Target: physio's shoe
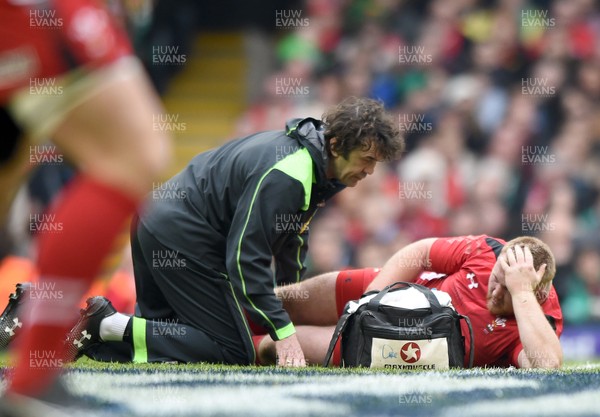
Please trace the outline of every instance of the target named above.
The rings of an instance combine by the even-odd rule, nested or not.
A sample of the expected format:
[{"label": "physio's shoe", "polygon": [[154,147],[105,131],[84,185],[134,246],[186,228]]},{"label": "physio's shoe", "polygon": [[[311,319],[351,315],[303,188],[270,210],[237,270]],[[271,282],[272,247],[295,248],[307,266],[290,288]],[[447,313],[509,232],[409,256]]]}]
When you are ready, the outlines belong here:
[{"label": "physio's shoe", "polygon": [[102,342],[100,335],[100,324],[103,319],[118,313],[107,298],[100,296],[96,296],[87,299],[87,307],[80,310],[80,317],[75,325],[67,335],[66,342],[67,360],[76,360],[90,347]]},{"label": "physio's shoe", "polygon": [[21,330],[23,326],[21,316],[23,312],[19,312],[19,307],[24,301],[26,297],[25,294],[29,289],[31,285],[30,283],[17,283],[15,292],[10,295],[8,304],[0,316],[0,350],[5,349]]}]

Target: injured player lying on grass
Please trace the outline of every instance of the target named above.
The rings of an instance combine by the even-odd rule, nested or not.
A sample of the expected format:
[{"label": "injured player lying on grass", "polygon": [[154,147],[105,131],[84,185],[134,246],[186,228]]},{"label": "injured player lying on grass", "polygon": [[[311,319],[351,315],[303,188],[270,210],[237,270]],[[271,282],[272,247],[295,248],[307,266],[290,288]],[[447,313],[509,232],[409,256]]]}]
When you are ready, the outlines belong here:
[{"label": "injured player lying on grass", "polygon": [[[436,238],[421,240],[405,247],[395,254],[382,269],[366,269],[327,273],[290,286],[277,288],[278,295],[296,327],[299,340],[308,363],[322,363],[336,323],[348,301],[358,299],[364,292],[382,288],[396,281],[414,282],[447,292],[457,312],[471,318],[474,335],[474,366],[538,368],[559,368],[562,364],[562,352],[559,341],[563,326],[562,312],[552,282],[555,272],[555,260],[549,248],[540,240],[532,237],[521,237],[507,242],[486,236],[465,236],[452,238]],[[273,341],[266,335],[260,340],[255,335],[258,357],[262,364],[272,364],[275,360]],[[469,333],[464,322],[462,332],[465,337],[465,358],[469,358]],[[332,362],[340,364],[339,342]]]},{"label": "injured player lying on grass", "polygon": [[[397,281],[413,282],[448,293],[457,312],[470,318],[474,337],[474,366],[538,368],[559,368],[562,364],[562,352],[559,341],[563,326],[562,312],[552,282],[555,272],[555,260],[549,248],[540,240],[532,237],[520,237],[507,242],[484,235],[425,239],[409,245],[399,251],[380,269],[362,269],[328,273],[291,285],[277,288],[276,293],[294,324],[303,353],[309,364],[322,364],[336,324],[348,301],[357,300],[367,291],[378,290]],[[133,332],[113,319],[122,317],[131,324],[130,317],[117,312],[105,297],[94,297],[88,301],[88,308],[82,311],[80,320],[70,333],[66,342],[73,358],[84,354],[93,359],[105,361],[131,362],[132,351],[139,352],[139,346],[146,348],[145,339],[133,337]],[[147,319],[147,325],[152,331],[139,332],[155,339],[186,342],[195,329],[181,320]],[[258,364],[268,365],[277,363],[275,343],[263,328],[249,321]],[[0,318],[0,323],[13,323],[20,293],[16,295]],[[470,337],[465,323],[461,321],[462,333],[465,339],[465,365],[470,355]],[[167,352],[164,356],[155,355],[149,362],[182,362]],[[340,362],[339,342],[331,362],[337,366]]]}]

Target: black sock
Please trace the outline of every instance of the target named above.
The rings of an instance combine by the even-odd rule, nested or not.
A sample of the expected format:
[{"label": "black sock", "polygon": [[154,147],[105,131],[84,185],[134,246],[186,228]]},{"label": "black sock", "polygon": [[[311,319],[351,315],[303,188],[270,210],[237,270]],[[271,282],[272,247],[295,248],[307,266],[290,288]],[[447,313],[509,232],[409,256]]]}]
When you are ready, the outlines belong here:
[{"label": "black sock", "polygon": [[133,330],[132,332],[133,324],[133,317],[131,317],[128,322],[125,329],[123,336],[123,341],[132,345],[133,345]]}]

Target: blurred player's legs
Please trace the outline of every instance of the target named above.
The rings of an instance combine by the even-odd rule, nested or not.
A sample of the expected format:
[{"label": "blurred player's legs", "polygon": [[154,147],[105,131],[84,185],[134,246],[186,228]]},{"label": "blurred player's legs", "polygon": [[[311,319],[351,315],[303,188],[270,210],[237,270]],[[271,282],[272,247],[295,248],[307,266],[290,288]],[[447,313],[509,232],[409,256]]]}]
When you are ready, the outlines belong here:
[{"label": "blurred player's legs", "polygon": [[64,191],[50,211],[53,223],[61,225],[61,234],[42,234],[38,244],[38,266],[40,274],[40,288],[54,288],[61,298],[47,297],[43,294],[31,292],[31,312],[23,340],[19,343],[17,369],[9,391],[34,396],[44,389],[56,373],[55,365],[46,368],[33,366],[30,358],[43,355],[61,358],[64,335],[73,323],[72,313],[91,282],[101,271],[103,261],[113,248],[115,238],[123,229],[141,199],[165,164],[168,153],[166,140],[160,133],[152,130],[152,116],[161,110],[140,72],[133,76],[114,79],[103,90],[69,113],[64,122],[55,130],[54,142],[81,167],[82,172]]},{"label": "blurred player's legs", "polygon": [[[162,109],[138,62],[132,57],[123,33],[114,27],[105,11],[91,0],[79,0],[40,2],[34,7],[53,8],[62,21],[58,29],[30,28],[28,6],[10,4],[0,0],[0,68],[5,76],[0,84],[0,104],[6,117],[1,129],[11,132],[13,143],[26,144],[49,136],[81,171],[56,200],[46,217],[58,229],[56,233],[41,234],[38,243],[39,283],[28,292],[23,334],[16,347],[17,361],[14,376],[8,389],[8,395],[37,396],[46,391],[58,373],[64,358],[64,336],[77,318],[72,315],[85,291],[102,269],[105,258],[115,247],[117,235],[122,231],[144,195],[169,161],[170,153],[168,136],[153,129],[152,118]],[[51,77],[65,89],[58,97],[50,97],[32,93],[28,86],[33,77]],[[2,180],[16,187],[16,181],[21,179],[19,158],[24,153],[12,152],[3,164]]]}]

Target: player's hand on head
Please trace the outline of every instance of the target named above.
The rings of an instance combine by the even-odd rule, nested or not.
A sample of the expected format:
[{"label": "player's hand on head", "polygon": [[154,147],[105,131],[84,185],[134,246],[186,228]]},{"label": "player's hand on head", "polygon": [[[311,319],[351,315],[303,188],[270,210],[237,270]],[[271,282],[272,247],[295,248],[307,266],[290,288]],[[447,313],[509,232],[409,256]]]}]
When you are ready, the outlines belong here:
[{"label": "player's hand on head", "polygon": [[281,340],[275,342],[277,357],[277,365],[287,367],[306,367],[306,361],[296,334],[293,335]]},{"label": "player's hand on head", "polygon": [[532,254],[529,247],[517,245],[508,249],[504,254],[500,256],[499,260],[505,276],[505,285],[511,294],[518,292],[533,292],[541,280],[547,266],[544,264],[536,271],[534,267]]}]

